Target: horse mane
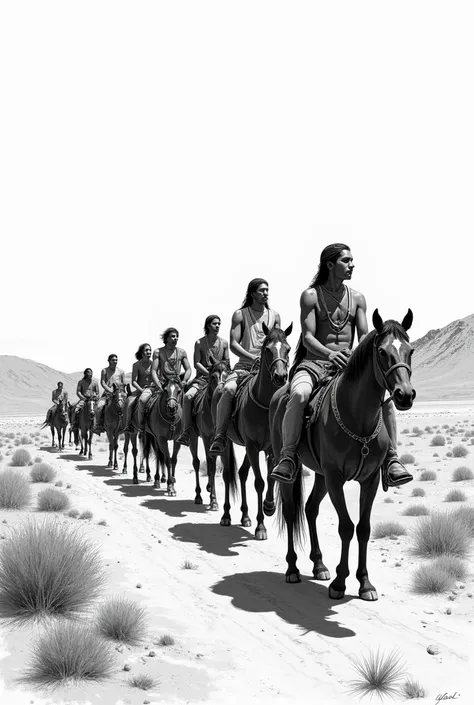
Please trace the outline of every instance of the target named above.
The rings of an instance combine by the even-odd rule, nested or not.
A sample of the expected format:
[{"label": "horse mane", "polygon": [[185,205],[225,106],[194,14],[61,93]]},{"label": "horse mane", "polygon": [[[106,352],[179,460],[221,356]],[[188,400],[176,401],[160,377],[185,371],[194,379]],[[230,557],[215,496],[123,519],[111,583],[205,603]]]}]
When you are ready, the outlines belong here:
[{"label": "horse mane", "polygon": [[286,336],[283,329],[278,327],[273,327],[269,332],[265,338],[262,345],[262,350],[271,343],[276,342],[282,342],[282,343],[286,342]]},{"label": "horse mane", "polygon": [[348,381],[357,381],[364,371],[371,360],[375,338],[383,338],[390,334],[396,338],[403,341],[408,341],[408,337],[407,333],[400,323],[394,320],[388,320],[384,322],[381,332],[379,333],[374,329],[366,335],[352,353],[342,376]]},{"label": "horse mane", "polygon": [[229,369],[230,368],[229,361],[227,360],[219,360],[221,361],[216,361],[211,367],[209,370],[209,376],[217,372],[219,373]]}]

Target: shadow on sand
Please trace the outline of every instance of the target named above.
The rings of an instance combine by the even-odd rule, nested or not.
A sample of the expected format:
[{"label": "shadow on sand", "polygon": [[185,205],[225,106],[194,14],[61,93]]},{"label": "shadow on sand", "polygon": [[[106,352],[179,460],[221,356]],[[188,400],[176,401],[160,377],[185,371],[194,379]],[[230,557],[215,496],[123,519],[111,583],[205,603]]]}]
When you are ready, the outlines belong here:
[{"label": "shadow on sand", "polygon": [[[296,584],[287,584],[283,573],[258,571],[246,573],[238,573],[226,576],[210,587],[215,594],[230,597],[235,608],[253,613],[264,613],[273,612],[284,621],[299,628],[303,636],[311,632],[334,638],[344,638],[357,636],[354,631],[342,626],[331,618],[338,614],[331,607],[336,604],[328,598],[328,587],[303,577],[303,582]],[[348,603],[353,598],[349,595],[338,603]]]},{"label": "shadow on sand", "polygon": [[214,555],[227,556],[236,556],[240,554],[232,548],[242,547],[246,548],[245,542],[250,540],[254,541],[254,535],[250,533],[242,527],[237,525],[232,525],[228,527],[221,527],[217,520],[215,524],[200,524],[190,523],[178,524],[168,529],[174,538],[180,541],[194,544],[198,546],[200,550],[207,552]]},{"label": "shadow on sand", "polygon": [[[205,502],[201,505],[196,505],[193,499],[181,500],[174,498],[161,497],[148,500],[142,503],[142,506],[152,510],[158,510],[163,512],[168,516],[175,518],[180,518],[190,513],[197,513],[201,514],[209,511]],[[166,486],[162,485],[163,491],[166,492]]]}]

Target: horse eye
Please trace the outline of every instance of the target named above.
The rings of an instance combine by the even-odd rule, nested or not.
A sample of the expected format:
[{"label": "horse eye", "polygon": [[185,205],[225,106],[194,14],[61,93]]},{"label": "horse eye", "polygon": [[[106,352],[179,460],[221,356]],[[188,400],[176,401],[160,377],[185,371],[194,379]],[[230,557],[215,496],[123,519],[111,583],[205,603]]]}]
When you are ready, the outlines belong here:
[{"label": "horse eye", "polygon": [[379,354],[383,357],[386,356],[386,351],[382,348],[380,346],[379,350]]}]

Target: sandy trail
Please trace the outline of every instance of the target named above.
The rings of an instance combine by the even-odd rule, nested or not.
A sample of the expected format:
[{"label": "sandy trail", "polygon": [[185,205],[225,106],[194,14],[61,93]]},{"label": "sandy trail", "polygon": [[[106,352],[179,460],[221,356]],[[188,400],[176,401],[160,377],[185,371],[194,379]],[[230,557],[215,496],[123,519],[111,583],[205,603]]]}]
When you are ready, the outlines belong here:
[{"label": "sandy trail", "polygon": [[[470,702],[470,655],[472,651],[473,575],[451,595],[421,598],[409,592],[410,571],[419,562],[408,554],[409,536],[371,541],[369,548],[369,576],[379,592],[379,602],[365,603],[357,597],[358,583],[355,577],[357,546],[353,541],[346,598],[337,603],[327,597],[327,583],[313,581],[308,540],[298,560],[303,582],[289,586],[284,581],[286,540],[278,535],[276,518],[265,519],[269,540],[257,543],[251,529],[241,528],[239,502],[232,508],[232,527],[219,527],[223,498],[223,481],[218,478],[218,513],[194,504],[194,475],[188,450],[181,450],[177,472],[177,498],[168,498],[163,490],[156,490],[140,476],[140,486],[133,486],[130,477],[106,469],[105,443],[96,441],[93,461],[84,461],[70,447],[60,454],[42,445],[38,453],[58,469],[58,479],[73,486],[68,491],[73,507],[92,510],[95,518],[83,524],[84,530],[100,543],[110,576],[107,593],[130,595],[146,606],[149,616],[149,639],[142,646],[117,653],[117,673],[111,683],[63,688],[50,695],[34,693],[15,681],[29,652],[28,640],[40,627],[15,629],[3,626],[5,658],[0,662],[6,690],[1,699],[2,704],[82,702],[125,703],[157,702],[167,703],[278,702],[308,702],[315,697],[322,703],[352,702],[347,685],[354,676],[350,659],[375,647],[388,652],[395,646],[402,653],[409,675],[423,683],[432,702],[438,694],[455,694],[458,702]],[[439,506],[450,483],[451,470],[461,462],[443,457],[436,483],[414,483],[386,494],[380,490],[374,505],[372,526],[384,519],[397,519],[409,528],[417,519],[399,515],[415,484],[427,489],[426,506]],[[340,550],[335,511],[327,498],[323,501],[318,526],[324,559],[333,577]],[[436,462],[426,433],[424,437],[399,436],[423,467],[433,467]],[[161,680],[156,690],[146,693],[129,688],[123,663],[131,663],[133,672],[148,672]],[[358,484],[348,483],[347,492],[350,515],[357,520]],[[152,644],[165,631],[175,636],[176,646],[165,649]],[[256,503],[252,472],[249,477],[249,509],[255,527]],[[22,520],[26,513],[0,511],[0,518],[8,521],[7,528]],[[474,418],[465,408],[449,412],[448,423]],[[32,428],[33,420],[10,422],[0,428]],[[433,419],[412,415],[407,425],[433,423]],[[474,494],[471,481],[460,484],[472,503]],[[438,644],[441,653],[434,657],[426,651],[429,644]],[[185,558],[197,566],[194,571],[181,568]],[[200,479],[205,504],[208,498],[205,476]],[[305,479],[306,497],[312,485],[313,475]],[[63,517],[59,520],[76,525],[77,520]],[[157,651],[154,659],[147,656],[150,649]],[[383,501],[389,496],[395,501],[389,505]],[[108,526],[97,525],[103,519]]]}]

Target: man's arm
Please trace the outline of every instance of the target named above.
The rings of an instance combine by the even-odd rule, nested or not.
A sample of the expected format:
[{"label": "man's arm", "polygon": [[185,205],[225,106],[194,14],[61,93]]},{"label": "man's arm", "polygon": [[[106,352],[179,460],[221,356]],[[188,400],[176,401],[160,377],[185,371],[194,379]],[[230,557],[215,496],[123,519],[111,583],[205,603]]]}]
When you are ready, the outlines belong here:
[{"label": "man's arm", "polygon": [[356,299],[357,303],[357,307],[355,317],[355,323],[359,344],[368,333],[368,325],[366,311],[367,311],[367,307],[365,298],[362,294],[358,293]]},{"label": "man's arm", "polygon": [[222,360],[225,361],[230,362],[229,353],[229,346],[227,341],[225,340],[223,340],[223,355]]},{"label": "man's arm", "polygon": [[81,381],[83,380],[80,380],[77,385],[76,392],[76,393],[80,400],[85,400],[85,396],[82,394],[81,387]]},{"label": "man's arm", "polygon": [[51,400],[52,398],[52,402],[56,405],[58,405],[58,401],[54,396],[54,394],[56,390],[53,390]]},{"label": "man's arm", "polygon": [[305,348],[310,352],[330,362],[333,362],[337,367],[341,368],[346,366],[348,358],[348,354],[341,351],[334,351],[328,348],[324,345],[316,338],[317,326],[316,308],[317,300],[317,294],[315,290],[311,288],[304,291],[301,296],[300,301],[300,317],[302,332],[302,340]]},{"label": "man's arm", "polygon": [[162,387],[161,382],[159,378],[158,373],[160,369],[160,359],[158,355],[153,361],[151,373],[151,377],[153,382],[156,386],[160,388]]},{"label": "man's arm", "polygon": [[194,347],[193,364],[196,371],[208,377],[208,371],[200,361],[201,357],[201,349],[200,340],[197,340]]},{"label": "man's arm", "polygon": [[139,362],[135,362],[132,367],[132,377],[131,386],[137,390],[141,393],[144,389],[139,385],[138,380],[139,366]]},{"label": "man's arm", "polygon": [[101,372],[101,376],[100,383],[103,389],[107,392],[111,394],[113,393],[113,389],[112,388],[108,386],[106,378],[106,368],[103,368]]},{"label": "man's arm", "polygon": [[160,349],[158,348],[153,351],[152,360],[153,361],[158,358],[159,358],[159,353]]},{"label": "man's arm", "polygon": [[242,337],[243,330],[242,329],[243,315],[241,309],[237,309],[234,313],[232,317],[230,333],[230,347],[233,353],[239,357],[243,357],[251,361],[255,360],[257,356],[250,353],[243,348],[240,344]]},{"label": "man's arm", "polygon": [[183,356],[181,360],[181,363],[185,370],[184,378],[183,379],[183,383],[186,383],[189,379],[191,377],[192,371],[186,352],[183,349]]}]

